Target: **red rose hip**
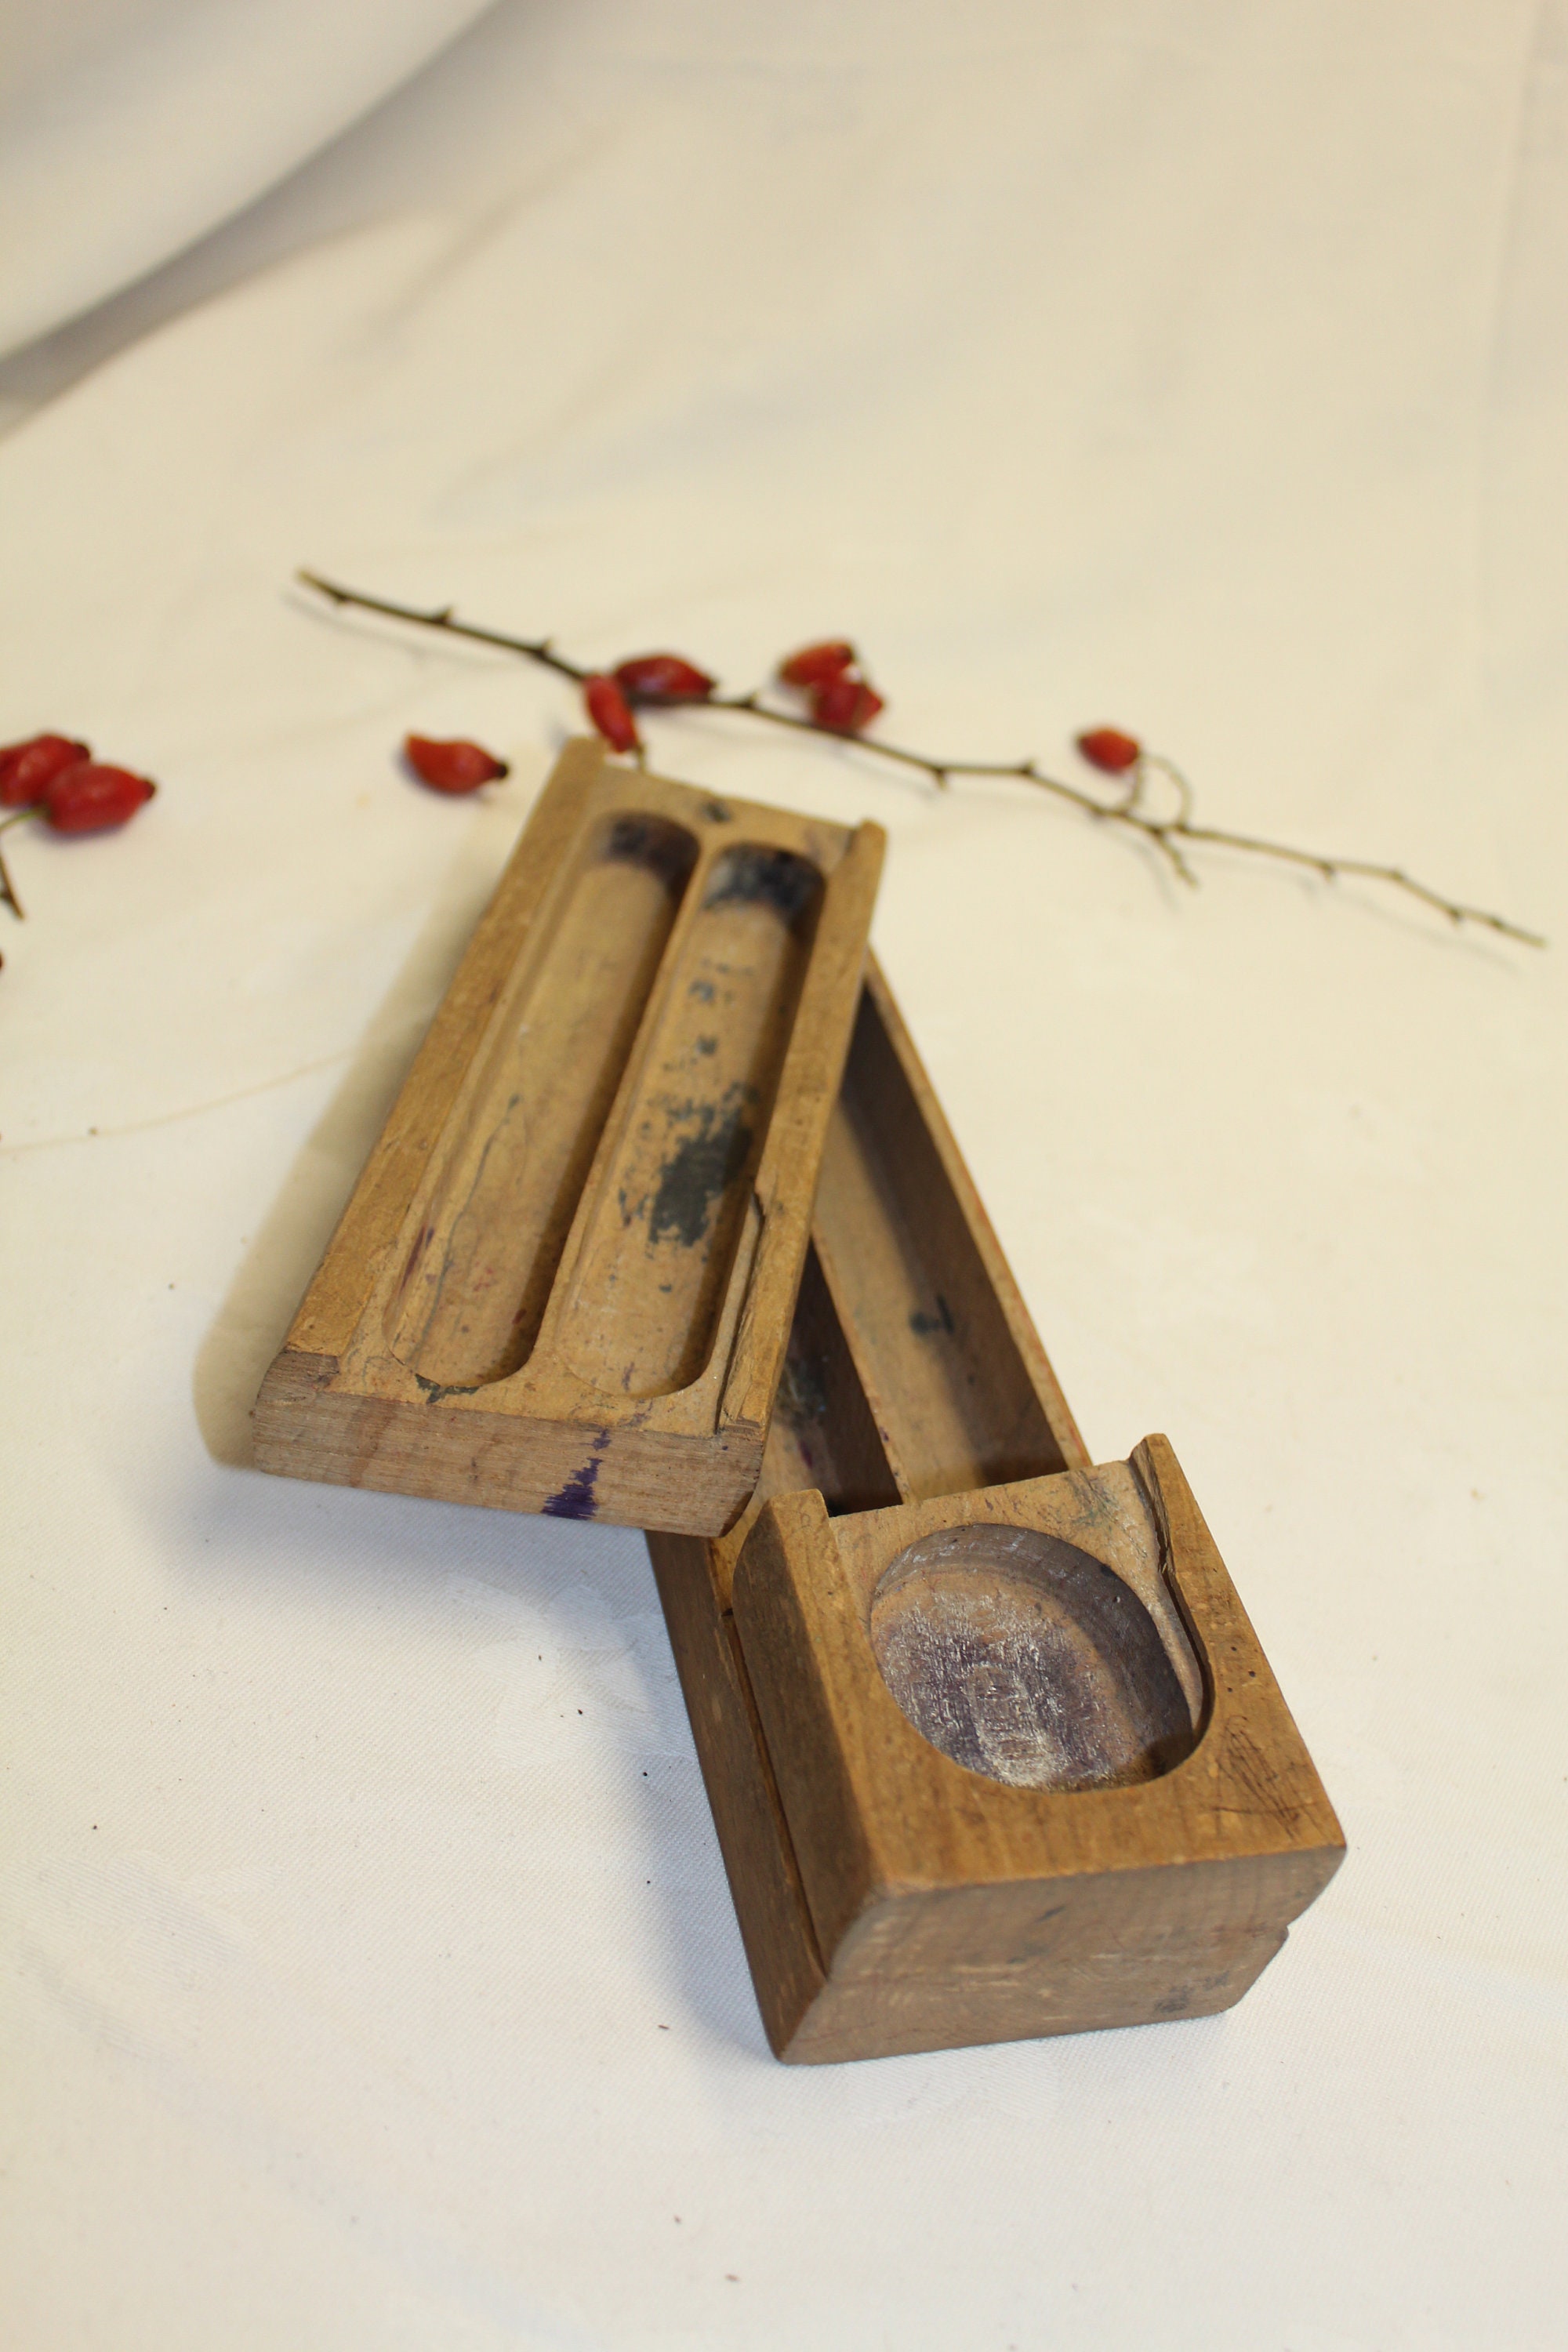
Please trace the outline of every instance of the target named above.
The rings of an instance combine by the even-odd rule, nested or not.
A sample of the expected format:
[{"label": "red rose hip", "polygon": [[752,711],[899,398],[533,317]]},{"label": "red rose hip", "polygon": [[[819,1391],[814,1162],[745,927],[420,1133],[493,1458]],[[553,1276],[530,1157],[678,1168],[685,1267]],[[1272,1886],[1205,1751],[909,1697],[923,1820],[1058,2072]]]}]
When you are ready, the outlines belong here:
[{"label": "red rose hip", "polygon": [[121,767],[83,761],[57,775],[43,800],[43,814],[47,824],[58,833],[75,835],[94,833],[122,826],[154,795],[154,782]]},{"label": "red rose hip", "polygon": [[1114,728],[1100,727],[1080,733],[1076,740],[1076,746],[1081,756],[1090,764],[1109,774],[1124,775],[1135,766],[1142,755],[1142,748],[1138,740]]},{"label": "red rose hip", "polygon": [[706,700],[712,694],[716,680],[683,656],[667,653],[657,653],[628,658],[618,665],[611,675],[629,704],[675,704]]},{"label": "red rose hip", "polygon": [[779,665],[778,676],[784,684],[803,688],[821,688],[837,678],[854,666],[856,659],[855,648],[848,641],[834,640],[812,644],[798,650]]},{"label": "red rose hip", "polygon": [[816,688],[813,697],[813,715],[819,727],[847,735],[858,733],[886,707],[883,698],[867,682],[846,673],[831,678]]},{"label": "red rose hip", "polygon": [[640,738],[624,691],[613,677],[595,674],[584,682],[584,700],[588,717],[598,733],[618,752],[630,752],[640,749]]},{"label": "red rose hip", "polygon": [[89,761],[90,755],[88,744],[53,733],[46,733],[0,750],[0,806],[19,807],[35,805],[44,798],[53,779]]},{"label": "red rose hip", "polygon": [[405,756],[417,777],[433,790],[454,795],[468,793],[509,773],[508,765],[478,743],[463,739],[437,740],[409,734],[404,742]]}]

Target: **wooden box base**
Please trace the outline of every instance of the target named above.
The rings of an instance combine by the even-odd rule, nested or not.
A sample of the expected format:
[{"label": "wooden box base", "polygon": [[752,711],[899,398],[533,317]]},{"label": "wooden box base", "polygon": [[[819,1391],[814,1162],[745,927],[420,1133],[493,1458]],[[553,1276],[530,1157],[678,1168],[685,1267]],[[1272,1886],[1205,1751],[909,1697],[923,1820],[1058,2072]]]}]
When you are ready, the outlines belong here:
[{"label": "wooden box base", "polygon": [[650,1549],[769,2041],[791,2063],[831,2061],[1205,2014],[1240,1998],[1342,1857],[1333,1812],[1168,1444],[1152,1437],[1125,1463],[1092,1468],[883,981],[872,966],[829,1135],[807,1267],[758,1494],[738,1528],[716,1542],[650,1535]]}]

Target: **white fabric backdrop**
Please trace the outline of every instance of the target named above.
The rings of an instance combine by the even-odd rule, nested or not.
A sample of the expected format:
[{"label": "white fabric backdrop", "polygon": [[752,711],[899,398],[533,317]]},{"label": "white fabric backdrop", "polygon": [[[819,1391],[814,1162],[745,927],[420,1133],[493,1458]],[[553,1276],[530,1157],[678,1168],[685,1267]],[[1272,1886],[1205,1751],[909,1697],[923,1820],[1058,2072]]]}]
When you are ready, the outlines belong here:
[{"label": "white fabric backdrop", "polygon": [[[1560,2344],[1565,2276],[1564,976],[1563,237],[1568,208],[1568,23],[1561,0],[916,5],[540,0],[497,8],[378,115],[221,236],[16,366],[0,476],[6,554],[0,739],[60,725],[161,779],[160,799],[118,839],[9,841],[29,920],[5,932],[6,1730],[6,2341],[39,2352],[514,2346],[1421,2352]],[[672,719],[655,743],[666,771],[889,827],[876,937],[1088,1436],[1102,1459],[1170,1432],[1349,1831],[1351,1859],[1247,2000],[1219,2021],[825,2071],[781,2070],[766,2056],[639,1537],[266,1480],[246,1465],[246,1406],[572,710],[556,684],[504,660],[326,615],[286,584],[300,560],[605,656],[669,642],[743,679],[808,632],[855,633],[911,741],[1066,761],[1076,726],[1113,719],[1181,759],[1215,821],[1388,857],[1554,934],[1546,956],[1448,930],[1382,896],[1213,859],[1182,897],[1137,852],[1005,784],[934,797],[857,758]],[[421,794],[392,758],[406,729],[478,733],[516,762],[486,806]]]},{"label": "white fabric backdrop", "polygon": [[489,0],[375,0],[373,39],[359,0],[7,0],[0,68],[0,352],[41,334],[150,270],[244,205],[372,107],[481,13]]}]

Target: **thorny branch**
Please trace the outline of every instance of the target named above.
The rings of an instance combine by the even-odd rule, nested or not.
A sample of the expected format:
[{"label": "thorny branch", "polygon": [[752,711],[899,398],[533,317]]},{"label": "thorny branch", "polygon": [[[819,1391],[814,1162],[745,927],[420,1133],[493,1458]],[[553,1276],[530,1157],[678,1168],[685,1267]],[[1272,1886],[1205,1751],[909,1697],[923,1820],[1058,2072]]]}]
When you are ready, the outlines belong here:
[{"label": "thorny branch", "polygon": [[[779,709],[756,690],[738,696],[718,695],[680,707],[737,712],[779,727],[853,743],[882,761],[919,772],[943,790],[957,777],[1018,779],[1054,795],[1097,821],[1122,827],[1154,846],[1182,882],[1195,887],[1198,880],[1184,853],[1188,845],[1204,845],[1256,854],[1315,872],[1327,881],[1350,876],[1385,883],[1446,917],[1458,927],[1469,922],[1533,947],[1545,947],[1545,939],[1490,911],[1451,899],[1397,866],[1352,857],[1321,854],[1193,821],[1192,790],[1179,770],[1158,754],[1142,754],[1122,797],[1111,801],[1044,772],[1033,758],[1009,762],[932,757],[862,733],[850,737],[811,718]],[[595,673],[561,654],[549,637],[522,638],[458,619],[452,605],[426,611],[359,592],[301,568],[298,579],[339,607],[351,606],[514,653],[583,686]],[[1155,772],[1164,777],[1177,794],[1174,814],[1157,814],[1143,803],[1148,782]]]}]

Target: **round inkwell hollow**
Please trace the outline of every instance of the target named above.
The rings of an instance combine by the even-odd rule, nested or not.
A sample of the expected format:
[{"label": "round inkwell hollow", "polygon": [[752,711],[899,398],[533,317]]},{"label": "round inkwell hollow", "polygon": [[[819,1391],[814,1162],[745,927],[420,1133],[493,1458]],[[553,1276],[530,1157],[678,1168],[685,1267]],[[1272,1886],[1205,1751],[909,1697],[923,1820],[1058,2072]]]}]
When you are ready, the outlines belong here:
[{"label": "round inkwell hollow", "polygon": [[944,1755],[973,1771],[1016,1787],[1071,1790],[1120,1786],[1159,1777],[1191,1753],[1197,1735],[1192,1711],[1152,1617],[1136,1592],[1116,1572],[1072,1543],[1032,1528],[980,1522],[936,1530],[905,1548],[882,1572],[872,1593],[868,1628],[879,1667],[892,1696],[916,1730]]}]

